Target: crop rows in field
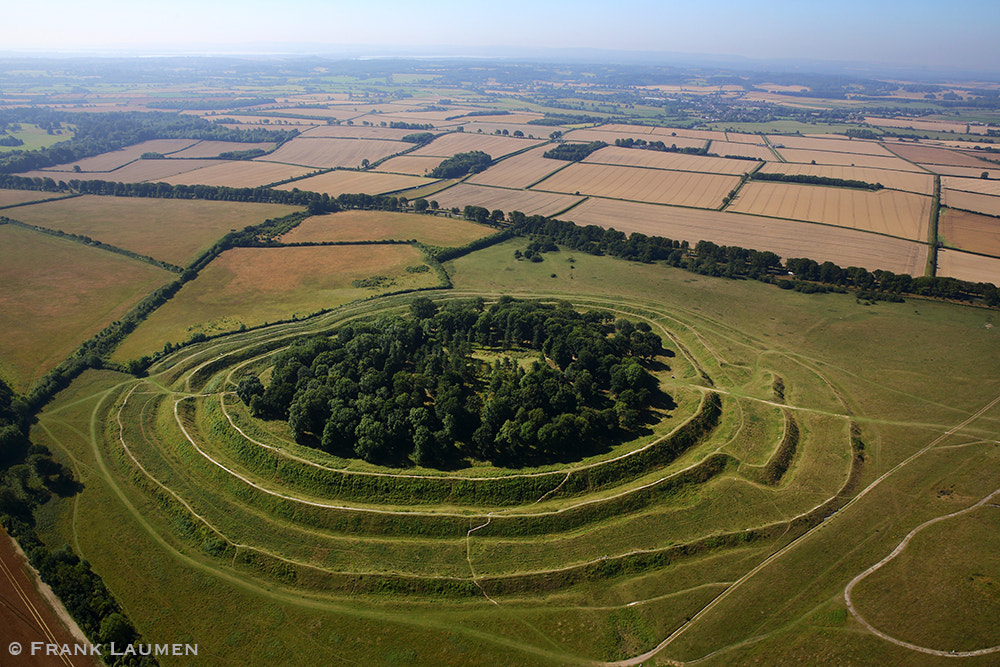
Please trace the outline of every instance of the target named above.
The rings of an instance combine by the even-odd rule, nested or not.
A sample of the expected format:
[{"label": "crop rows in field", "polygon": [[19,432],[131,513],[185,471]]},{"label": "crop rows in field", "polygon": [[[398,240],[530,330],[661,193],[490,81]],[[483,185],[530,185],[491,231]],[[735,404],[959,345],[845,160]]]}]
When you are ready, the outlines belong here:
[{"label": "crop rows in field", "polygon": [[761,172],[794,175],[804,175],[847,180],[858,180],[873,184],[880,183],[887,188],[906,191],[928,196],[933,194],[934,180],[931,174],[908,171],[900,171],[838,165],[818,165],[795,163],[783,163],[771,162],[761,167]]},{"label": "crop rows in field", "polygon": [[622,166],[631,166],[678,171],[700,172],[713,174],[740,175],[748,172],[757,166],[754,162],[649,150],[608,146],[587,156],[583,162],[588,163]]},{"label": "crop rows in field", "polygon": [[875,168],[879,169],[924,172],[921,167],[899,157],[845,153],[829,151],[808,150],[776,146],[775,151],[788,162],[810,164],[814,162],[819,165],[838,165]]},{"label": "crop rows in field", "polygon": [[703,208],[716,208],[722,205],[722,199],[741,182],[738,176],[675,171],[584,163],[575,163],[535,185],[533,189],[555,192],[574,193],[618,199]]},{"label": "crop rows in field", "polygon": [[499,135],[474,134],[463,132],[454,132],[440,136],[430,143],[414,151],[410,155],[420,156],[449,157],[459,153],[475,151],[481,151],[488,154],[494,159],[538,145],[542,141],[523,138],[516,138]]},{"label": "crop rows in field", "polygon": [[[109,172],[140,158],[143,153],[152,152],[168,155],[182,150],[195,144],[198,140],[188,139],[159,139],[144,142],[121,149],[50,168],[43,171],[77,173],[74,167],[79,167],[81,173],[94,172]],[[54,172],[51,176],[56,179],[61,178]],[[75,175],[71,178],[86,178]]]},{"label": "crop rows in field", "polygon": [[468,205],[479,206],[492,210],[499,209],[505,212],[519,211],[527,215],[551,215],[568,208],[581,201],[583,197],[559,193],[528,190],[515,190],[462,183],[433,194],[432,198],[436,200],[441,208],[463,207]]},{"label": "crop rows in field", "polygon": [[382,172],[404,174],[419,176],[425,176],[442,162],[443,158],[438,157],[410,155],[408,154],[394,157],[378,165],[377,171]]},{"label": "crop rows in field", "polygon": [[905,159],[915,163],[964,167],[978,167],[987,169],[995,165],[957,151],[941,148],[900,142],[887,144],[891,151]]},{"label": "crop rows in field", "polygon": [[1000,257],[1000,219],[992,217],[955,209],[943,209],[939,223],[939,236],[947,246],[962,250]]},{"label": "crop rows in field", "polygon": [[360,167],[364,159],[372,162],[410,148],[413,144],[377,139],[366,140],[354,139],[296,137],[269,155],[256,159],[260,161],[279,162],[301,166],[321,168],[346,167],[353,168]]},{"label": "crop rows in field", "polygon": [[931,198],[893,190],[872,191],[769,182],[751,182],[744,186],[729,209],[735,212],[822,223],[883,234],[916,241],[924,241],[927,237]]},{"label": "crop rows in field", "polygon": [[751,143],[713,140],[708,148],[709,152],[725,157],[731,155],[757,159],[766,161],[775,160],[776,156],[765,143]]},{"label": "crop rows in field", "polygon": [[722,245],[731,245],[775,252],[784,258],[805,257],[820,261],[831,261],[841,266],[860,266],[871,270],[882,269],[919,276],[925,267],[927,249],[924,244],[838,227],[725,212],[680,208],[600,199],[589,199],[562,216],[581,225],[592,224],[621,231],[688,241],[693,244],[700,240],[707,240]]},{"label": "crop rows in field", "polygon": [[[996,283],[1000,274],[1000,258],[962,252],[958,250],[939,249],[937,260],[937,275],[951,277],[975,283],[980,282]],[[984,252],[976,248],[976,252]],[[990,244],[995,247],[996,243]]]},{"label": "crop rows in field", "polygon": [[828,137],[808,136],[768,135],[768,140],[774,145],[779,145],[787,149],[796,149],[808,151],[838,152],[859,155],[867,155],[893,157],[893,154],[880,144],[872,141]]},{"label": "crop rows in field", "polygon": [[336,196],[343,193],[355,193],[378,194],[419,187],[432,183],[434,179],[404,174],[392,174],[379,172],[336,170],[278,186],[277,189],[290,190],[297,188]]},{"label": "crop rows in field", "polygon": [[642,128],[636,133],[614,131],[603,129],[591,129],[587,128],[573,130],[563,135],[567,142],[585,142],[602,141],[612,146],[616,140],[629,138],[642,139],[649,142],[656,141],[663,141],[666,146],[670,147],[699,149],[705,146],[706,141],[702,139],[680,136],[652,136],[646,131],[650,128]]},{"label": "crop rows in field", "polygon": [[994,180],[978,178],[964,178],[952,176],[943,176],[941,180],[941,185],[943,189],[975,193],[1000,197],[1000,180]]},{"label": "crop rows in field", "polygon": [[942,205],[950,207],[980,213],[992,216],[1000,216],[1000,197],[984,194],[951,189],[942,189]]},{"label": "crop rows in field", "polygon": [[567,166],[567,162],[542,157],[543,152],[552,149],[547,144],[504,159],[486,170],[467,179],[467,183],[519,189],[527,187],[539,181],[553,172]]}]

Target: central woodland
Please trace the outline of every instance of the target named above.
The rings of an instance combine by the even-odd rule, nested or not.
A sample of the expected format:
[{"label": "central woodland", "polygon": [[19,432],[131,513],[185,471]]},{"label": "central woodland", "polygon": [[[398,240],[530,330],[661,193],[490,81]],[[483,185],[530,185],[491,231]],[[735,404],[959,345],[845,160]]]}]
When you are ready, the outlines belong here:
[{"label": "central woodland", "polygon": [[385,316],[371,322],[343,325],[332,335],[301,340],[277,357],[267,387],[256,374],[240,380],[236,394],[262,419],[286,419],[296,440],[338,456],[359,457],[371,463],[452,468],[470,458],[512,468],[576,460],[611,446],[642,427],[652,402],[664,399],[656,379],[645,367],[663,351],[661,340],[644,321],[637,324],[596,311],[579,313],[567,303],[549,304],[503,297],[487,308],[482,300],[448,302],[440,307],[425,297],[412,302],[409,317]]}]

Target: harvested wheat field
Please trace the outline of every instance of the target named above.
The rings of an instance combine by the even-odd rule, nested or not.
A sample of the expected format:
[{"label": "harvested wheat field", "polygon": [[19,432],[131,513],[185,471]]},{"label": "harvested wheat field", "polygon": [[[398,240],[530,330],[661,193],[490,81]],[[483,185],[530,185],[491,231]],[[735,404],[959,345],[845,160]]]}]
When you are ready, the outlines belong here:
[{"label": "harvested wheat field", "polygon": [[821,223],[879,233],[922,242],[927,238],[931,201],[930,197],[892,190],[871,191],[771,182],[750,182],[743,187],[729,209],[734,212]]},{"label": "harvested wheat field", "polygon": [[222,160],[196,159],[142,159],[137,160],[106,174],[95,174],[88,177],[103,180],[127,183],[164,181],[168,178],[220,164],[228,164]]},{"label": "harvested wheat field", "polygon": [[345,193],[384,194],[423,186],[434,182],[434,180],[422,177],[398,174],[389,174],[376,172],[344,170],[336,170],[278,186],[276,189],[289,190],[296,188],[305,191],[324,193],[334,196]]},{"label": "harvested wheat field", "polygon": [[962,191],[994,196],[1000,196],[1000,180],[993,180],[978,178],[966,178],[950,176],[944,176],[941,180],[941,185],[943,189]]},{"label": "harvested wheat field", "polygon": [[776,155],[772,152],[768,146],[758,143],[743,143],[713,140],[709,146],[708,152],[722,156],[737,156],[769,161],[777,159]]},{"label": "harvested wheat field", "polygon": [[367,139],[401,140],[403,136],[414,134],[413,130],[394,129],[386,127],[342,124],[338,125],[323,125],[312,127],[301,132],[299,136],[303,138],[334,138]]},{"label": "harvested wheat field", "polygon": [[824,165],[840,165],[926,173],[924,169],[919,166],[898,157],[855,154],[787,148],[776,148],[777,153],[785,160],[792,163],[813,163]]},{"label": "harvested wheat field", "polygon": [[[385,292],[436,286],[440,281],[435,271],[409,272],[405,268],[425,265],[423,255],[413,246],[400,244],[291,247],[259,249],[239,248],[227,251],[203,270],[195,280],[188,283],[173,298],[144,321],[113,355],[113,359],[126,360],[161,349],[166,342],[182,342],[195,333],[216,333],[305,315]],[[351,282],[374,276],[385,278],[373,282],[374,287],[354,287]]]},{"label": "harvested wheat field", "polygon": [[378,165],[377,171],[381,172],[407,174],[411,175],[422,176],[426,175],[441,163],[444,158],[439,157],[421,156],[417,156],[408,154],[392,158]]},{"label": "harvested wheat field", "polygon": [[592,153],[582,161],[586,163],[628,166],[667,170],[718,174],[741,175],[750,171],[758,165],[754,161],[738,160],[632,148],[609,146]]},{"label": "harvested wheat field", "polygon": [[869,124],[884,127],[891,127],[918,130],[923,131],[964,133],[967,131],[967,124],[947,121],[936,121],[918,120],[910,118],[892,118],[866,117],[865,122]]},{"label": "harvested wheat field", "polygon": [[379,211],[348,210],[326,215],[310,217],[280,239],[285,243],[308,243],[338,241],[365,241],[416,240],[425,244],[443,247],[460,246],[493,233],[495,229],[461,219],[434,215]]},{"label": "harvested wheat field", "polygon": [[1000,197],[948,189],[942,189],[942,204],[947,207],[975,212],[995,216],[1000,216]]},{"label": "harvested wheat field", "polygon": [[675,128],[663,127],[654,127],[651,132],[653,136],[653,140],[661,140],[668,143],[663,137],[668,136],[675,137],[682,137],[701,140],[704,142],[714,140],[726,140],[726,134],[724,131],[710,130],[699,130]]},{"label": "harvested wheat field", "polygon": [[662,141],[668,147],[675,146],[679,148],[691,148],[700,149],[706,145],[706,140],[679,136],[651,136],[647,134],[632,134],[608,131],[601,129],[579,129],[564,133],[564,139],[571,142],[582,142],[603,141],[613,146],[615,140],[631,138],[649,141]]},{"label": "harvested wheat field", "polygon": [[409,155],[449,157],[462,152],[479,151],[485,152],[494,159],[520,151],[539,144],[541,140],[533,140],[522,138],[514,138],[497,135],[473,134],[462,132],[456,132],[443,135],[437,138],[429,144],[418,149]]},{"label": "harvested wheat field", "polygon": [[533,189],[556,192],[577,192],[588,195],[645,202],[705,208],[718,208],[722,203],[722,199],[741,182],[738,176],[675,171],[584,163],[574,163],[538,184]]},{"label": "harvested wheat field", "polygon": [[1000,283],[1000,258],[982,256],[954,250],[940,249],[937,256],[937,275],[951,277],[975,283],[984,282],[996,284]]},{"label": "harvested wheat field", "polygon": [[492,210],[499,209],[507,213],[517,210],[527,215],[543,215],[548,216],[564,210],[581,201],[583,197],[563,194],[528,190],[514,190],[460,183],[452,187],[434,194],[433,198],[438,201],[441,208],[464,207],[468,205],[479,206]]},{"label": "harvested wheat field", "polygon": [[933,195],[934,180],[932,174],[837,165],[816,165],[796,163],[779,163],[773,162],[762,166],[761,173],[778,173],[792,175],[802,175],[851,180],[859,180],[870,183],[880,183],[887,188],[906,191],[924,195]]},{"label": "harvested wheat field", "polygon": [[175,199],[131,198],[87,195],[21,207],[9,213],[8,217],[30,224],[71,234],[81,235],[143,255],[184,267],[232,229],[238,229],[298,211],[299,207],[275,204]]},{"label": "harvested wheat field", "polygon": [[987,173],[990,179],[995,179],[1000,178],[1000,165],[995,165],[991,168],[966,167],[939,165],[924,165],[927,169],[936,174],[961,177],[976,178],[980,178],[983,172]]},{"label": "harvested wheat field", "polygon": [[548,145],[543,145],[523,153],[506,158],[484,171],[469,178],[469,183],[519,189],[527,187],[539,181],[555,171],[567,166],[568,162],[541,157],[544,152],[552,148]]},{"label": "harvested wheat field", "polygon": [[886,145],[892,152],[912,162],[940,165],[970,167],[978,167],[986,169],[997,166],[960,152],[942,148],[909,143],[895,142]]},{"label": "harvested wheat field", "polygon": [[226,152],[245,151],[257,149],[268,151],[274,148],[275,144],[271,142],[251,143],[239,143],[235,142],[202,140],[186,149],[171,154],[170,158],[216,158],[222,153]]},{"label": "harvested wheat field", "polygon": [[775,145],[781,145],[789,149],[797,149],[813,151],[825,151],[847,153],[858,155],[874,155],[891,157],[894,155],[877,142],[857,139],[809,137],[803,136],[775,135],[768,135],[768,140]]},{"label": "harvested wheat field", "polygon": [[[15,206],[30,202],[45,200],[62,196],[54,193],[37,191],[0,189],[0,208]],[[13,212],[7,212],[8,216],[13,215]]]},{"label": "harvested wheat field", "polygon": [[924,244],[848,229],[724,212],[678,208],[637,203],[595,199],[589,199],[561,217],[575,222],[579,225],[596,225],[629,233],[636,232],[687,241],[693,246],[701,239],[720,244],[772,251],[785,258],[806,257],[822,262],[831,261],[843,267],[860,266],[870,270],[881,269],[921,276],[926,260],[926,248]]},{"label": "harvested wheat field", "polygon": [[281,162],[297,165],[322,168],[341,167],[360,167],[364,159],[372,162],[412,147],[410,143],[384,140],[345,139],[331,138],[310,138],[296,137],[259,161]]},{"label": "harvested wheat field", "polygon": [[733,143],[740,143],[763,144],[764,141],[761,134],[734,132],[725,132],[725,139],[719,139],[719,141],[724,140]]},{"label": "harvested wheat field", "polygon": [[215,163],[208,161],[199,161],[208,165],[200,169],[186,171],[177,175],[158,179],[152,178],[144,180],[160,180],[172,184],[220,186],[239,188],[263,186],[306,175],[314,170],[310,168],[279,163],[258,161],[234,161]]},{"label": "harvested wheat field", "polygon": [[962,250],[1000,257],[1000,218],[982,215],[965,211],[944,208],[939,223],[939,237],[947,246]]},{"label": "harvested wheat field", "polygon": [[493,135],[497,133],[506,130],[509,136],[513,135],[516,131],[520,131],[525,138],[546,139],[553,130],[552,126],[531,125],[514,123],[505,123],[496,121],[490,122],[483,122],[479,120],[464,119],[450,122],[446,125],[442,124],[438,126],[455,128],[462,127],[464,132],[468,134],[478,134]]},{"label": "harvested wheat field", "polygon": [[[113,171],[129,163],[139,159],[142,154],[152,152],[168,155],[182,150],[196,143],[195,139],[163,139],[148,141],[121,149],[82,159],[75,162],[44,169],[45,172],[94,173],[104,173]],[[86,178],[82,174],[72,178]],[[81,172],[74,172],[77,165]]]}]

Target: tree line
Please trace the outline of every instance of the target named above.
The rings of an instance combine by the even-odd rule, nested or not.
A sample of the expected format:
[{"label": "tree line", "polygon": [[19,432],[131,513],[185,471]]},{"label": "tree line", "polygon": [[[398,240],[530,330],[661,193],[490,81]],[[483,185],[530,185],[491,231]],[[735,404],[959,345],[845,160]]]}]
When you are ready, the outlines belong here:
[{"label": "tree line", "polygon": [[[641,363],[662,352],[662,340],[644,323],[634,324],[599,312],[579,313],[566,303],[555,305],[503,297],[487,309],[482,300],[448,302],[441,306],[423,297],[412,302],[410,317],[382,317],[374,322],[343,325],[334,336],[305,340],[277,357],[267,389],[255,375],[241,379],[237,393],[258,417],[287,420],[296,440],[338,455],[354,456],[376,463],[449,466],[466,456],[514,467],[578,459],[615,437],[640,427],[646,409],[659,391],[657,381]],[[508,349],[540,354],[527,367],[504,354]],[[474,348],[496,357],[491,363],[473,356]]]}]

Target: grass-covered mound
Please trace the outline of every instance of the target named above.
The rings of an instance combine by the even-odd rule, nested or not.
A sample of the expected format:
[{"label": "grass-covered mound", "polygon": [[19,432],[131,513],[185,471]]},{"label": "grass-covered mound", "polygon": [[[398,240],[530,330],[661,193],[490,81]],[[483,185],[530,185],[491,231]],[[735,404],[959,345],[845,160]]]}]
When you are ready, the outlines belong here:
[{"label": "grass-covered mound", "polygon": [[450,466],[466,456],[500,465],[521,466],[579,459],[616,436],[637,429],[658,388],[657,381],[641,364],[663,350],[661,340],[646,324],[614,319],[602,312],[580,313],[565,303],[555,305],[504,297],[487,309],[481,300],[448,303],[440,308],[427,298],[415,300],[409,317],[393,316],[341,327],[334,336],[303,340],[278,357],[267,389],[254,375],[241,381],[238,392],[260,417],[287,419],[296,440],[339,455],[352,455],[378,463]]}]

